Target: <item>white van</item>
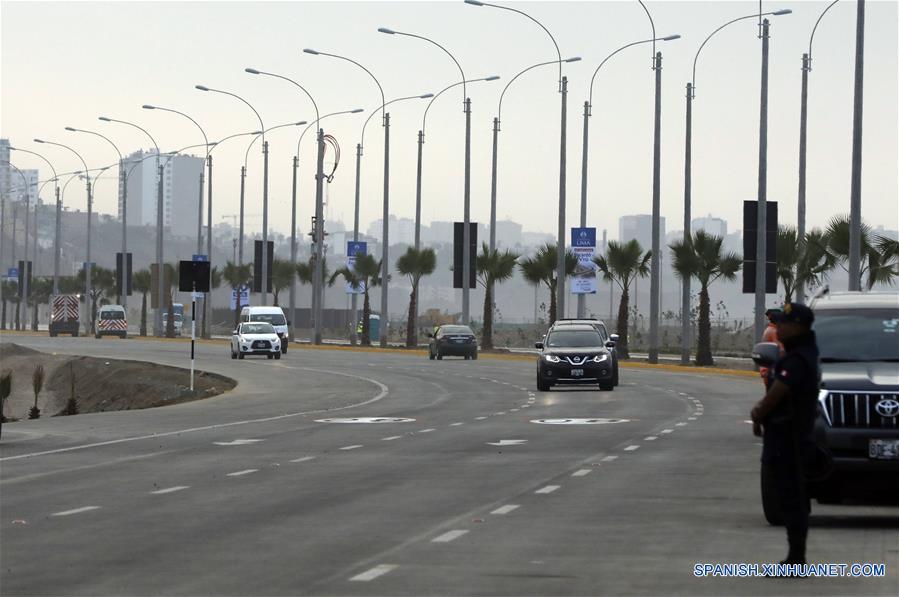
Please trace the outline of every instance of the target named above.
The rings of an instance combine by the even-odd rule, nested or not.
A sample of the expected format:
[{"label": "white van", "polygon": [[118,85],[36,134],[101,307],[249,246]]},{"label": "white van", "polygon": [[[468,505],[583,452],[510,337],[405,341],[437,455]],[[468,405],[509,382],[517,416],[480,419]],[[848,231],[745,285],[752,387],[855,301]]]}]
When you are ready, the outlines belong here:
[{"label": "white van", "polygon": [[95,331],[95,337],[98,339],[105,335],[115,335],[123,338],[127,337],[128,326],[127,322],[125,309],[120,305],[105,305],[100,307],[97,316]]},{"label": "white van", "polygon": [[288,322],[284,313],[280,307],[272,306],[249,306],[241,308],[240,323],[253,322],[263,322],[270,323],[274,328],[281,341],[281,349],[282,353],[287,353],[288,337]]}]

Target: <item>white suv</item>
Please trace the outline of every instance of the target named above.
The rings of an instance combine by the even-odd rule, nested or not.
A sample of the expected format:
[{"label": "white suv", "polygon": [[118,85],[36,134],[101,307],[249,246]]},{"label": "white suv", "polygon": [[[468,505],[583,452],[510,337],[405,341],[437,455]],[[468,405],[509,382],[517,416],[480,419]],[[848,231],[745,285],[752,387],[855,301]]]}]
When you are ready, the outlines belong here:
[{"label": "white suv", "polygon": [[250,323],[240,323],[232,335],[231,344],[231,359],[244,359],[246,355],[265,355],[269,359],[281,359],[281,342],[272,325],[264,322],[252,322]]}]

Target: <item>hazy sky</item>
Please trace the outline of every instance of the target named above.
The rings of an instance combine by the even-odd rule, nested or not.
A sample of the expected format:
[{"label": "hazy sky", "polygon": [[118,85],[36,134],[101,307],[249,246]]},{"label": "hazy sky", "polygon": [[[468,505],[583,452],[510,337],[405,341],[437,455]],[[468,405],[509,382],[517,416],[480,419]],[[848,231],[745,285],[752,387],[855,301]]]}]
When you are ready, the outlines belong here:
[{"label": "hazy sky", "polygon": [[[452,61],[436,47],[415,39],[378,33],[380,25],[431,37],[453,51],[470,79],[498,73],[501,81],[472,84],[472,219],[485,222],[489,219],[491,134],[499,94],[510,78],[529,65],[556,58],[550,39],[534,23],[512,12],[450,2],[2,2],[2,135],[18,146],[44,153],[61,172],[81,168],[66,150],[32,143],[34,136],[73,145],[93,168],[115,162],[114,150],[99,138],[64,131],[66,125],[101,131],[129,152],[149,143],[132,128],[98,121],[98,114],[134,121],[149,129],[165,152],[203,141],[195,127],[175,114],[140,109],[144,102],[175,108],[196,118],[212,139],[259,128],[253,112],[234,98],[194,90],[198,83],[241,94],[259,110],[266,126],[315,118],[311,104],[290,83],[244,73],[248,65],[295,78],[315,96],[322,113],[360,107],[366,114],[333,117],[324,126],[341,143],[341,161],[328,193],[330,214],[352,224],[355,149],[365,117],[381,100],[369,76],[349,63],[300,52],[305,47],[346,55],[366,65],[381,80],[387,99],[437,91],[461,78]],[[756,198],[761,47],[755,19],[748,19],[722,30],[704,49],[699,60],[693,134],[693,216],[711,214],[728,218],[732,230],[740,227],[742,200]],[[588,223],[617,236],[618,216],[651,211],[653,80],[650,43],[620,52],[602,68],[596,81],[591,122]],[[544,66],[517,79],[505,96],[499,146],[498,218],[512,218],[531,230],[555,232],[558,200],[560,105],[556,69]],[[808,222],[819,226],[849,207],[856,2],[843,0],[827,13],[817,31],[809,87]],[[650,23],[637,1],[513,3],[541,21],[557,38],[563,56],[582,56],[584,61],[563,67],[568,79],[568,225],[576,224],[580,199],[582,112],[591,74],[604,57],[626,43],[651,37]],[[868,1],[867,6],[864,124],[863,218],[874,225],[899,228],[897,85],[897,1]],[[728,20],[758,11],[757,2],[648,2],[659,36],[679,32],[681,40],[662,43],[662,210],[670,230],[682,228],[685,88],[696,49],[709,33]],[[792,8],[794,14],[772,18],[770,63],[768,199],[780,201],[781,223],[796,223],[801,54],[807,51],[810,31],[827,2],[765,2],[764,9]],[[464,128],[460,87],[440,96],[429,112],[424,157],[423,220],[461,220]],[[416,141],[427,99],[391,106],[391,213],[414,217]],[[289,233],[291,164],[300,130],[285,128],[270,134],[270,220],[276,230]],[[362,166],[362,230],[382,213],[383,134],[377,115],[368,126]],[[236,138],[215,151],[214,221],[238,211],[239,172],[247,142]],[[299,223],[307,230],[314,199],[314,141],[310,133],[301,147]],[[247,214],[261,214],[262,158],[255,146],[249,161]],[[98,182],[95,206],[100,212],[115,213],[115,169]],[[71,184],[64,200],[72,208],[85,208],[84,191]],[[16,166],[45,168],[36,158],[13,153]],[[260,227],[259,218],[246,221],[250,231]]]}]

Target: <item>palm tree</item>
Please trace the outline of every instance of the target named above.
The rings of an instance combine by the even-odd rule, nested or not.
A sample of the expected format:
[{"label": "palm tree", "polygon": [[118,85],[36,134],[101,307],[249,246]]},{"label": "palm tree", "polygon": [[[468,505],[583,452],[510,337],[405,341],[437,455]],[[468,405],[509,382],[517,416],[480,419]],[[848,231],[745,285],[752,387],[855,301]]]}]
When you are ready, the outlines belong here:
[{"label": "palm tree", "polygon": [[238,323],[241,307],[239,298],[241,288],[249,284],[252,276],[252,264],[249,263],[240,265],[228,261],[222,273],[222,277],[227,284],[231,287],[232,291],[237,291],[238,300],[235,301],[234,326],[236,329]]},{"label": "palm tree", "polygon": [[274,259],[272,263],[272,274],[273,302],[273,306],[279,306],[279,292],[284,289],[290,286],[296,274],[296,270],[291,262],[278,259]]},{"label": "palm tree", "polygon": [[638,278],[645,278],[650,274],[649,263],[652,255],[652,251],[645,251],[635,238],[625,243],[614,241],[609,241],[606,254],[594,258],[594,262],[606,281],[613,282],[621,289],[621,296],[619,304],[616,333],[620,336],[615,348],[621,358],[629,358],[628,341],[628,327],[630,311],[629,298],[630,285]]},{"label": "palm tree", "polygon": [[[550,293],[550,308],[549,312],[550,326],[554,323],[557,317],[556,289],[557,285],[556,272],[558,256],[557,245],[546,244],[540,248],[534,256],[520,261],[519,266],[526,280],[530,283],[537,286],[541,284],[546,285]],[[565,271],[566,277],[573,274],[577,264],[577,258],[570,250],[566,250],[565,261]]]},{"label": "palm tree", "polygon": [[681,240],[669,245],[674,259],[673,266],[678,277],[682,279],[690,277],[698,280],[700,284],[699,325],[696,364],[701,366],[714,364],[711,352],[711,335],[709,285],[720,278],[730,281],[735,280],[742,263],[742,257],[734,252],[723,253],[722,248],[722,237],[708,234],[702,230],[697,230],[686,243]]},{"label": "palm tree", "polygon": [[[334,272],[330,278],[330,283],[334,283],[338,276],[342,276],[345,281],[355,287],[362,287],[364,297],[362,319],[362,333],[361,344],[367,346],[371,345],[370,330],[370,318],[371,312],[369,291],[371,287],[378,286],[381,282],[380,274],[381,270],[381,260],[376,260],[372,255],[357,255],[353,270],[343,267]],[[386,326],[386,317],[381,324]]]},{"label": "palm tree", "polygon": [[52,278],[42,277],[44,278],[34,278],[33,284],[29,289],[33,306],[31,327],[33,332],[38,330],[38,306],[41,304],[48,304],[52,293],[53,285]]},{"label": "palm tree", "polygon": [[134,290],[140,293],[142,296],[139,336],[147,336],[147,296],[152,287],[151,272],[147,269],[137,271],[133,274],[132,285]]},{"label": "palm tree", "polygon": [[791,302],[796,290],[800,285],[805,287],[821,285],[829,272],[835,265],[835,261],[826,249],[822,231],[815,229],[807,233],[805,239],[798,239],[796,229],[790,226],[779,226],[776,242],[777,274],[784,288],[785,302]]},{"label": "palm tree", "polygon": [[[899,243],[883,236],[872,237],[871,227],[863,223],[861,227],[861,264],[859,274],[859,287],[867,272],[867,280],[865,287],[869,290],[878,283],[892,285],[894,280],[899,274]],[[824,240],[827,252],[832,259],[848,272],[848,266],[850,242],[850,218],[844,215],[832,217],[824,234]]]},{"label": "palm tree", "polygon": [[476,257],[476,266],[478,281],[485,289],[485,298],[483,312],[483,327],[481,345],[482,349],[493,349],[493,319],[495,308],[493,291],[495,283],[506,281],[514,275],[515,266],[519,255],[509,250],[490,249],[488,245],[484,242],[481,253]]},{"label": "palm tree", "polygon": [[[115,273],[110,269],[99,267],[91,267],[91,291],[88,299],[90,302],[90,313],[89,332],[91,335],[95,334],[97,307],[102,299],[115,293],[116,288],[115,279]],[[77,279],[82,289],[85,285],[85,270],[83,269],[77,273]]]},{"label": "palm tree", "polygon": [[436,252],[431,248],[417,249],[413,247],[408,247],[406,253],[399,257],[396,263],[397,270],[400,274],[409,276],[412,286],[408,311],[406,337],[406,346],[411,348],[418,345],[417,330],[418,286],[422,277],[433,273],[436,268]]}]

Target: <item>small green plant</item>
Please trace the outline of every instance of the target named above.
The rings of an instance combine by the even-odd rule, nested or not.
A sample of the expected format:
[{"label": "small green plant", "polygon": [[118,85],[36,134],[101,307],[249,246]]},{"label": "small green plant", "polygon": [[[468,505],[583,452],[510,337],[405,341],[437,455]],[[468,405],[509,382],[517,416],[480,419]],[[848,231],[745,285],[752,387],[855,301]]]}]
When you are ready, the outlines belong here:
[{"label": "small green plant", "polygon": [[32,385],[35,398],[34,405],[29,412],[29,419],[39,419],[41,411],[38,407],[38,400],[41,389],[42,389],[45,377],[45,371],[43,365],[37,364],[34,369],[32,379]]}]

